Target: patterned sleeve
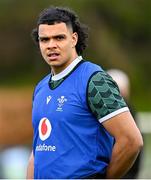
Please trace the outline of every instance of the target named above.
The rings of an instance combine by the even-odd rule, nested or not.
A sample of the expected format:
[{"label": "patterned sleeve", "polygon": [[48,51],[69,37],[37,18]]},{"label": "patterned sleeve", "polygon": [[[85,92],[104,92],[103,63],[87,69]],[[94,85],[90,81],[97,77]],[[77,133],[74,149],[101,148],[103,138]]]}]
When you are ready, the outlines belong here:
[{"label": "patterned sleeve", "polygon": [[127,111],[129,110],[126,103],[121,95],[118,87],[116,83],[106,72],[102,71],[98,72],[97,72],[92,75],[89,81],[88,88],[88,94],[87,101],[88,99],[88,104],[92,112],[99,121],[101,123],[106,120],[122,112]]}]

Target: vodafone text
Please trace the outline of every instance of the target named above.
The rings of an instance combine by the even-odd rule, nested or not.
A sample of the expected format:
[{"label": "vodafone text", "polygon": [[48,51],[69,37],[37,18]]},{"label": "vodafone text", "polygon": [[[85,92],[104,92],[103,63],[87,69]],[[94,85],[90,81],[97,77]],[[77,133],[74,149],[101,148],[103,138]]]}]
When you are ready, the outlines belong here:
[{"label": "vodafone text", "polygon": [[36,147],[36,151],[56,151],[56,146],[47,145],[43,144],[38,145]]}]

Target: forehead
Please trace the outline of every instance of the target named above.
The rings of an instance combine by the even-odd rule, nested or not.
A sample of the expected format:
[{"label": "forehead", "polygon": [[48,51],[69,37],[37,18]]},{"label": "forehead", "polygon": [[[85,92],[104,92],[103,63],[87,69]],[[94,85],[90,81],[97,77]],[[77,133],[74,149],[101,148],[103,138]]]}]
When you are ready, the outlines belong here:
[{"label": "forehead", "polygon": [[49,35],[50,37],[50,35],[54,36],[52,35],[63,34],[67,34],[71,33],[71,28],[64,23],[62,22],[60,23],[59,23],[51,25],[45,24],[41,24],[40,23],[38,32],[39,36]]}]

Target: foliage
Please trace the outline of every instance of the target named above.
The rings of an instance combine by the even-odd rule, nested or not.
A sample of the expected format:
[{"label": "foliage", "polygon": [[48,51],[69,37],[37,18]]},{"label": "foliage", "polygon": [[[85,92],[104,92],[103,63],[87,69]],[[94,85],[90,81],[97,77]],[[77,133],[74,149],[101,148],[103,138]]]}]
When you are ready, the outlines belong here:
[{"label": "foliage", "polygon": [[50,71],[49,69],[42,59],[32,41],[30,35],[31,30],[36,24],[37,16],[42,9],[51,5],[64,6],[70,7],[78,13],[83,22],[89,25],[90,29],[89,47],[85,52],[84,57],[90,59],[94,62],[101,65],[104,69],[115,68],[119,68],[125,71],[130,77],[132,84],[132,92],[131,94],[132,100],[138,110],[142,110],[149,111],[151,106],[149,101],[146,99],[151,99],[151,88],[150,77],[151,63],[150,59],[151,53],[150,49],[151,45],[151,23],[150,19],[151,15],[151,0],[80,0],[38,0],[34,1],[12,0],[0,0],[0,31],[1,41],[0,50],[1,54],[0,75],[1,84],[5,83],[6,84],[18,82],[27,83],[37,81]]}]

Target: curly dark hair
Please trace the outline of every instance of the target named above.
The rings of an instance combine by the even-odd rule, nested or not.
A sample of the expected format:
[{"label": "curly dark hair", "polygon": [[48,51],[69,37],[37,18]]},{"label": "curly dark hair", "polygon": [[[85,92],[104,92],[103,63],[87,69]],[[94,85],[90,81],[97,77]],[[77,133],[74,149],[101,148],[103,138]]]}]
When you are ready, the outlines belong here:
[{"label": "curly dark hair", "polygon": [[82,54],[84,49],[87,47],[88,31],[88,27],[80,22],[78,17],[71,9],[62,7],[57,7],[51,6],[50,8],[46,9],[44,9],[40,14],[37,23],[37,27],[34,29],[33,29],[31,34],[34,41],[39,44],[38,33],[38,28],[40,24],[46,24],[50,25],[63,22],[66,23],[67,26],[72,27],[73,32],[76,32],[78,35],[78,41],[76,47],[77,54],[80,55]]}]

